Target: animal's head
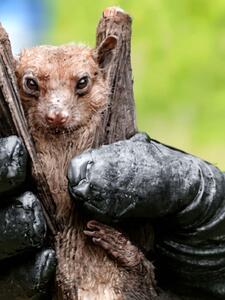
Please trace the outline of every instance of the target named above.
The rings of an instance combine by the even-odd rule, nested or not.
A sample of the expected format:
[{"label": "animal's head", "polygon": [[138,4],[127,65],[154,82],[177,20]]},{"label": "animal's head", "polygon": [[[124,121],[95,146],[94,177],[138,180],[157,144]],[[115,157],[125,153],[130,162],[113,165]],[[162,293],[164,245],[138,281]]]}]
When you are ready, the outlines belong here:
[{"label": "animal's head", "polygon": [[105,75],[105,69],[109,63],[112,56],[112,50],[116,47],[117,39],[113,36],[108,36],[97,49],[93,49],[83,46],[70,45],[54,46],[40,46],[24,50],[21,54],[17,62],[16,69],[16,74],[21,98],[24,109],[27,116],[29,125],[36,130],[43,128],[48,131],[64,132],[65,131],[75,130],[87,124],[91,121],[93,115],[101,112],[107,107],[108,89],[107,79]]}]

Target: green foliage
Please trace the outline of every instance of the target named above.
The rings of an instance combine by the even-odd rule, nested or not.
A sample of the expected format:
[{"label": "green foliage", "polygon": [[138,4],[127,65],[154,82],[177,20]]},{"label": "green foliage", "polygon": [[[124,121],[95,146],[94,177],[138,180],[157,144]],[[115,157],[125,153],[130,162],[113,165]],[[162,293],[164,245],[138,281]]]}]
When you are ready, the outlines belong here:
[{"label": "green foliage", "polygon": [[100,1],[88,0],[79,1],[73,0],[56,0],[55,22],[52,27],[51,38],[54,43],[63,43],[71,41],[78,41],[94,45],[96,25],[104,8],[113,5],[118,5],[128,11],[133,18],[132,59],[134,79],[135,96],[137,105],[137,117],[140,131],[146,131],[153,137],[161,141],[186,150],[213,162],[221,167],[225,168],[224,152],[225,148],[225,18],[225,0],[120,0],[116,1],[104,0]]}]

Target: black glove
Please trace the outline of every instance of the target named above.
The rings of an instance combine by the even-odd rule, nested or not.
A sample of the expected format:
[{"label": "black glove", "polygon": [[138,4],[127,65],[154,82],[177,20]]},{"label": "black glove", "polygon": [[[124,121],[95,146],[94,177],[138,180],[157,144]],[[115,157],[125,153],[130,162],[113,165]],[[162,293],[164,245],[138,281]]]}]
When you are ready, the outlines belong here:
[{"label": "black glove", "polygon": [[97,219],[108,221],[137,217],[150,218],[155,226],[156,252],[156,261],[159,283],[170,288],[174,283],[176,291],[179,286],[183,291],[196,290],[204,295],[209,295],[213,299],[224,299],[225,293],[225,176],[218,168],[198,158],[155,141],[142,134],[138,134],[131,139],[115,143],[111,145],[103,146],[99,149],[89,151],[73,159],[69,168],[69,189],[75,200]]},{"label": "black glove", "polygon": [[12,300],[17,299],[42,299],[46,297],[49,299],[47,295],[50,281],[54,273],[56,261],[55,258],[55,252],[51,249],[43,248],[46,231],[46,225],[40,204],[35,195],[30,192],[23,192],[23,184],[26,178],[27,158],[26,152],[20,140],[14,136],[10,136],[12,137],[0,139],[0,271],[0,300],[8,299]]},{"label": "black glove", "polygon": [[[12,137],[0,139],[0,193],[8,192],[16,188],[22,184],[25,180],[26,175],[27,155],[25,150],[19,139],[14,136],[10,136]],[[1,196],[1,203],[3,199]]]},{"label": "black glove", "polygon": [[[149,137],[144,134],[138,134],[129,140],[115,143],[111,145],[103,146],[99,149],[89,151],[73,159],[70,166],[68,174],[70,192],[80,203],[98,218],[107,218],[110,220],[132,217],[144,217],[153,218],[166,215],[177,210],[190,202],[197,193],[199,188],[199,170],[188,161],[180,161],[178,156],[170,156],[160,144],[161,148],[155,143],[150,141]],[[181,203],[173,199],[168,198],[183,199]],[[178,181],[181,188],[177,188]],[[192,181],[190,186],[190,176]]]}]

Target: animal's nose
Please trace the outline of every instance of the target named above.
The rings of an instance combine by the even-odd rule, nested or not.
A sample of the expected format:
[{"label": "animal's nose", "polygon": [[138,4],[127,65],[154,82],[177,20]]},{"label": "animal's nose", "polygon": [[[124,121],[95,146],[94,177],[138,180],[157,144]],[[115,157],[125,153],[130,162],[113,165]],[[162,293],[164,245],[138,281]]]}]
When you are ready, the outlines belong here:
[{"label": "animal's nose", "polygon": [[64,125],[67,121],[69,117],[69,116],[68,112],[64,111],[51,111],[46,114],[46,120],[49,125],[58,125],[56,126]]}]

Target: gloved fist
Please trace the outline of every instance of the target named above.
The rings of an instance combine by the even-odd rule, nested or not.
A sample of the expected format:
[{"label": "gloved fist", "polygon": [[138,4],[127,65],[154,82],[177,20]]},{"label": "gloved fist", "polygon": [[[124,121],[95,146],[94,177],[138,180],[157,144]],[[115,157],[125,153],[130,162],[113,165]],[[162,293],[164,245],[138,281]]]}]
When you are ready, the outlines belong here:
[{"label": "gloved fist", "polygon": [[56,262],[55,253],[52,249],[47,249],[43,247],[47,228],[40,203],[35,195],[31,192],[23,191],[23,184],[26,178],[27,160],[27,154],[23,145],[19,139],[15,136],[0,139],[0,271],[0,300],[11,299],[9,300],[22,299],[43,299],[48,293],[49,282],[54,274]]},{"label": "gloved fist", "polygon": [[143,198],[147,198],[147,191],[146,186],[151,179],[149,173],[151,161],[149,159],[148,151],[149,139],[147,135],[143,134],[138,134],[129,140],[118,142],[107,146],[103,146],[98,149],[88,151],[74,158],[71,162],[68,173],[69,185],[69,189],[72,195],[79,203],[97,218],[103,221],[115,220],[125,217],[130,217],[135,210],[135,216],[138,216],[139,212],[142,208],[141,205],[135,205]]},{"label": "gloved fist", "polygon": [[26,174],[27,158],[27,154],[23,145],[19,139],[15,136],[10,136],[12,137],[4,138],[0,139],[0,193],[6,192],[12,190],[20,185],[24,182]]}]

